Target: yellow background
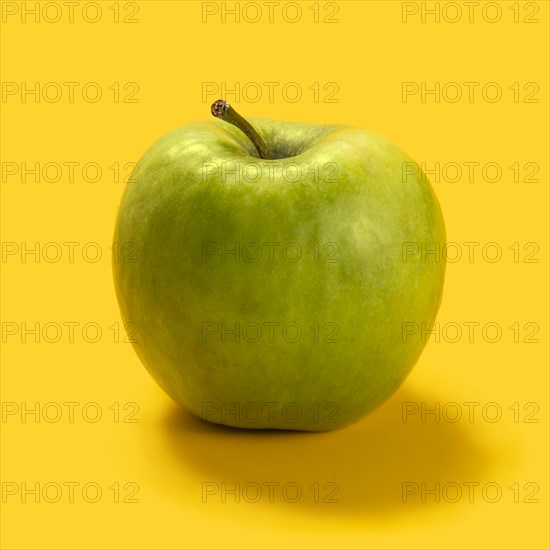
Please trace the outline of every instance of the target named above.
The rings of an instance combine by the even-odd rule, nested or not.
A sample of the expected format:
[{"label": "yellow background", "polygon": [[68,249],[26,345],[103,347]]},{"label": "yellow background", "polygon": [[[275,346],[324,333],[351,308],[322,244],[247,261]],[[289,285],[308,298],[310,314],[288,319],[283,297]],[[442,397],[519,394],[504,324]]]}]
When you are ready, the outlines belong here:
[{"label": "yellow background", "polygon": [[[2,226],[3,256],[2,447],[2,548],[18,549],[337,548],[548,548],[548,291],[548,2],[493,2],[503,11],[499,22],[482,1],[469,22],[466,5],[461,19],[442,1],[440,22],[420,11],[433,9],[435,2],[361,1],[319,2],[320,23],[314,22],[314,2],[299,2],[303,13],[296,23],[286,22],[277,6],[271,23],[265,5],[259,23],[222,21],[220,11],[203,21],[203,2],[99,2],[101,16],[95,24],[84,20],[82,3],[75,7],[72,23],[66,9],[55,23],[58,2],[44,14],[22,16],[23,2],[2,2],[2,80],[8,84],[2,99]],[[459,245],[464,258],[449,265],[444,299],[438,318],[443,336],[429,342],[416,368],[399,391],[373,414],[348,429],[326,434],[246,433],[204,424],[178,409],[151,380],[122,333],[115,342],[119,314],[113,290],[109,250],[116,210],[123,188],[110,166],[135,162],[158,136],[189,121],[208,118],[213,95],[203,99],[203,82],[227,85],[258,83],[264,92],[257,103],[227,95],[242,114],[309,122],[354,124],[384,134],[430,170],[437,163],[480,163],[474,179],[431,178],[445,216],[449,241]],[[203,483],[237,483],[296,482],[305,491],[299,503],[289,503],[276,492],[274,501],[245,502],[213,495],[203,502]],[[473,100],[448,101],[453,95],[402,98],[402,82],[436,84],[479,82]],[[463,488],[465,494],[455,503],[419,493],[402,502],[402,482]],[[10,493],[20,488],[78,482],[73,503],[65,491],[58,503],[45,498]],[[52,174],[23,180],[15,167],[78,162],[72,183],[66,169],[58,182]],[[459,421],[451,423],[452,404],[438,422],[419,413],[402,419],[403,402],[431,408],[457,402],[465,413]],[[304,94],[298,103],[287,102],[279,92],[270,103],[264,82],[297,83]],[[308,486],[336,483],[338,503],[316,503]],[[53,96],[58,82],[64,92],[58,102],[21,94],[22,82],[31,87],[37,82]],[[97,182],[85,181],[81,169],[86,163],[98,163],[103,173]],[[91,82],[102,88],[102,99],[94,103],[82,99],[82,89]],[[488,262],[481,252],[486,243],[497,243],[503,251],[500,261]],[[97,503],[86,502],[80,489],[88,482],[103,489]],[[486,323],[495,323],[503,330],[500,341],[492,343],[480,332]],[[487,502],[480,489],[489,482],[503,489],[499,502]],[[499,182],[486,181],[480,168],[494,162],[503,170]],[[502,87],[502,99],[487,102],[480,91],[490,82]],[[103,331],[97,343],[86,342],[81,328],[89,322]],[[56,326],[78,322],[72,342],[66,327],[56,343]],[[525,263],[525,243],[536,243],[535,263]],[[337,85],[336,102],[325,101],[323,85]],[[64,251],[58,263],[43,259],[44,249],[54,256],[57,242]],[[537,181],[526,181],[525,163],[538,165]],[[99,248],[103,256],[95,263],[81,257],[86,244],[90,254]],[[41,334],[21,336],[22,323],[31,328],[38,322]],[[38,243],[40,256],[21,255],[21,249]],[[55,418],[56,404],[64,410],[58,422],[44,420],[44,410]],[[467,259],[467,242],[479,242],[472,262]],[[466,333],[468,322],[480,324],[471,343]],[[20,410],[40,405],[38,421]],[[534,81],[538,86],[534,103],[524,103]],[[479,484],[471,503],[464,482]],[[471,422],[464,403],[479,402]],[[499,422],[487,420],[497,405],[503,413]],[[519,162],[521,181],[515,182],[510,166]],[[64,82],[77,82],[72,103]],[[452,343],[454,322],[466,332]],[[72,263],[65,242],[77,242]],[[65,402],[77,402],[72,423]],[[535,325],[537,342],[524,342]],[[97,423],[82,417],[101,410]],[[520,342],[514,342],[513,324],[518,322]],[[121,502],[136,487],[135,502]],[[120,483],[120,502],[115,502],[114,483]],[[321,95],[315,103],[313,83],[319,83]],[[89,20],[97,17],[93,6],[84,13]],[[513,244],[519,243],[520,257],[514,259]],[[403,20],[403,9],[414,11],[419,11]]]}]

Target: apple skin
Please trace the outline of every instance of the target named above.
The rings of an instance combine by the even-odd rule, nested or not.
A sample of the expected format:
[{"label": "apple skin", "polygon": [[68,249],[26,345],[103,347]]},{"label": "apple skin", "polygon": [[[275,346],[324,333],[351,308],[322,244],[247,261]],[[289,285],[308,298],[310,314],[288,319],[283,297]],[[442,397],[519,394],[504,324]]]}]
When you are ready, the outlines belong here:
[{"label": "apple skin", "polygon": [[[118,213],[114,237],[118,249],[138,250],[130,256],[119,255],[113,262],[115,288],[123,320],[138,327],[134,349],[156,382],[177,402],[202,419],[235,427],[325,431],[351,424],[381,404],[401,385],[426,346],[419,334],[403,338],[403,324],[432,329],[443,291],[445,263],[433,255],[403,255],[404,243],[424,244],[427,250],[445,245],[445,226],[436,196],[420,169],[403,179],[403,164],[413,162],[404,152],[379,135],[351,127],[311,125],[252,118],[248,119],[271,149],[274,160],[261,160],[249,139],[236,127],[218,120],[190,124],[166,134],[145,153],[126,187]],[[248,173],[230,173],[230,168],[250,166]],[[229,251],[239,243],[239,262]],[[296,261],[297,247],[288,243],[297,243],[303,255]],[[239,341],[229,330],[239,327]],[[222,258],[222,242],[228,251]]]}]

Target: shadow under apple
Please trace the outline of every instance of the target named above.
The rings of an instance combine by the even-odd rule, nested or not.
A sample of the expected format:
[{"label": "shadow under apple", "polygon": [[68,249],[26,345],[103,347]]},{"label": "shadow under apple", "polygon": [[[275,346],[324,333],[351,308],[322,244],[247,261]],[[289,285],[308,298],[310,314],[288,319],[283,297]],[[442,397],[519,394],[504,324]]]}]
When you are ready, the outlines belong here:
[{"label": "shadow under apple", "polygon": [[[346,428],[331,432],[316,433],[268,430],[242,430],[204,422],[174,404],[170,404],[160,425],[161,444],[166,444],[166,452],[175,459],[182,476],[171,477],[169,491],[189,496],[188,469],[202,481],[195,494],[198,502],[223,502],[223,487],[228,489],[224,502],[235,503],[236,495],[228,491],[238,486],[241,492],[239,502],[252,502],[257,496],[257,486],[262,489],[263,495],[256,505],[274,506],[278,503],[288,507],[320,513],[371,516],[406,513],[417,507],[431,507],[436,499],[429,495],[422,502],[421,483],[433,489],[435,483],[475,481],[483,478],[497,460],[497,451],[485,447],[471,424],[434,422],[433,416],[423,423],[418,415],[403,421],[402,403],[435,403],[433,396],[419,394],[410,383],[406,383],[384,404],[360,422]],[[301,498],[294,503],[296,484],[302,490]],[[269,502],[269,484],[273,484],[273,503]],[[286,483],[292,483],[286,495],[281,494]],[[403,494],[404,483],[413,483],[406,486],[410,494]],[[250,484],[246,493],[241,493],[246,483]],[[416,483],[419,492],[412,494]]]}]

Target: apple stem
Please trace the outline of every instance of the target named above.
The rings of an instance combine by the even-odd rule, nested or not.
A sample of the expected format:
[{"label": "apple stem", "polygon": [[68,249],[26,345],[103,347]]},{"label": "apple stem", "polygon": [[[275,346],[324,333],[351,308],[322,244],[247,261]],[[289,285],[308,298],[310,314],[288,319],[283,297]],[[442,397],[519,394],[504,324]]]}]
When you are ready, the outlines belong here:
[{"label": "apple stem", "polygon": [[251,126],[249,122],[240,115],[224,100],[219,99],[212,104],[211,109],[212,115],[228,123],[232,124],[241,130],[251,141],[255,147],[261,159],[271,160],[267,146],[255,129]]}]

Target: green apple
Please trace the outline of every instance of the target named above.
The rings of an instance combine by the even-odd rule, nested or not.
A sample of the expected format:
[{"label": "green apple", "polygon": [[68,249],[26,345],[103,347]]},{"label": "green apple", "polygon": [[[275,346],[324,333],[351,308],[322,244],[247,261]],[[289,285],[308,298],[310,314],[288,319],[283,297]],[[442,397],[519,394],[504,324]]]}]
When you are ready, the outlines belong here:
[{"label": "green apple", "polygon": [[401,385],[421,354],[426,342],[425,333],[433,327],[443,290],[445,264],[435,252],[445,245],[445,228],[439,204],[423,171],[401,150],[381,136],[353,127],[294,123],[255,118],[247,122],[221,99],[213,105],[213,114],[221,119],[188,124],[163,136],[143,155],[123,194],[115,229],[114,283],[123,320],[132,327],[135,351],[157,383],[177,402],[204,420],[237,427],[325,431],[348,425],[380,405]]}]

